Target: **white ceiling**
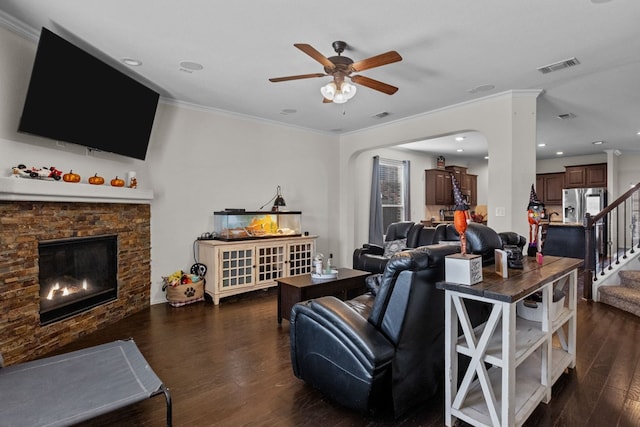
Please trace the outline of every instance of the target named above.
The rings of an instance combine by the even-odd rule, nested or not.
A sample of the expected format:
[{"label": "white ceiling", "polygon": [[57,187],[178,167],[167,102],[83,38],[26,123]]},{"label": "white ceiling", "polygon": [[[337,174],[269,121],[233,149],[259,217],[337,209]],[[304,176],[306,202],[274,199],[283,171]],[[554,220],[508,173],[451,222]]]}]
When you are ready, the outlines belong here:
[{"label": "white ceiling", "polygon": [[[538,102],[538,141],[548,145],[537,150],[539,160],[554,157],[559,149],[567,156],[600,153],[606,149],[640,153],[640,25],[640,0],[417,0],[393,1],[367,0],[309,2],[277,0],[246,1],[171,0],[0,0],[0,24],[35,40],[42,25],[147,82],[169,99],[329,133],[347,133],[510,90],[543,89]],[[359,85],[356,96],[346,104],[323,104],[319,88],[331,80],[327,77],[272,83],[267,78],[323,72],[322,66],[292,44],[308,43],[327,57],[333,56],[332,41],[345,40],[349,46],[343,54],[357,61],[394,49],[403,57],[402,61],[358,73],[400,88],[396,94],[390,96]],[[429,151],[455,157],[458,146],[449,137],[429,142]],[[544,75],[535,68],[574,57],[580,61],[580,65]],[[485,156],[487,142],[467,132],[465,142],[469,148],[464,155]],[[119,61],[123,58],[137,58],[144,64],[130,69]],[[202,64],[203,70],[192,71],[179,66],[183,60]],[[558,114],[575,113],[574,119],[560,120]],[[490,90],[472,91],[483,85],[495,86]],[[381,112],[390,113],[386,118],[375,118]],[[591,144],[604,139],[604,145]]]}]

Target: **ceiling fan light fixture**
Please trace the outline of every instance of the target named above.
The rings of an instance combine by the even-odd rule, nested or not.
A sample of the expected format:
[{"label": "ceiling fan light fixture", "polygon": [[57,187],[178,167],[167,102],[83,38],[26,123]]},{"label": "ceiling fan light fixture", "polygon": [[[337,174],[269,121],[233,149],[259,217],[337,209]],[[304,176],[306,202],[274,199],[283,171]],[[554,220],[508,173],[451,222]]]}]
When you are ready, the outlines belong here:
[{"label": "ceiling fan light fixture", "polygon": [[334,103],[341,104],[346,102],[354,96],[356,92],[356,86],[352,85],[347,82],[342,82],[339,90],[336,85],[333,81],[326,85],[321,87],[320,91],[324,98],[334,102]]},{"label": "ceiling fan light fixture", "polygon": [[343,95],[346,99],[347,100],[352,99],[356,92],[356,86],[353,85],[347,82],[343,82],[341,86],[341,91]]},{"label": "ceiling fan light fixture", "polygon": [[331,101],[333,101],[336,94],[337,90],[336,86],[334,82],[331,82],[326,85],[321,87],[320,90],[323,97]]}]

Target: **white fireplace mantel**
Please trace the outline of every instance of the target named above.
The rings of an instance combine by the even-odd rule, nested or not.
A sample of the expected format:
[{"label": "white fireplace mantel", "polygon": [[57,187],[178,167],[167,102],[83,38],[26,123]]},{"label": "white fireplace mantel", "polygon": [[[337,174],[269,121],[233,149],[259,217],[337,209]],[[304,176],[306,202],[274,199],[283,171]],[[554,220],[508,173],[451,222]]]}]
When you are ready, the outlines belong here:
[{"label": "white fireplace mantel", "polygon": [[0,200],[9,201],[41,201],[64,202],[87,202],[110,203],[150,204],[153,197],[153,190],[135,189],[121,187],[114,187],[107,185],[95,185],[80,183],[71,183],[60,181],[14,177],[0,177]]}]

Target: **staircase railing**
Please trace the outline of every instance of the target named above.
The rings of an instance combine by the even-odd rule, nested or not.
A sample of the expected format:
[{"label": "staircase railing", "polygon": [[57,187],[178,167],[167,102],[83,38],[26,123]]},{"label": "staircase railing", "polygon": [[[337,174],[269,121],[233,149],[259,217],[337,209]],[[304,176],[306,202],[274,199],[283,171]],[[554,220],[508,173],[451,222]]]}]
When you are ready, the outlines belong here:
[{"label": "staircase railing", "polygon": [[626,258],[640,248],[640,230],[637,225],[640,220],[640,184],[639,182],[596,215],[592,216],[588,213],[584,217],[585,237],[585,252],[583,276],[583,295],[586,300],[593,300],[592,284],[598,280],[598,276],[604,276],[607,270],[612,270],[615,264],[620,264],[621,260]]}]

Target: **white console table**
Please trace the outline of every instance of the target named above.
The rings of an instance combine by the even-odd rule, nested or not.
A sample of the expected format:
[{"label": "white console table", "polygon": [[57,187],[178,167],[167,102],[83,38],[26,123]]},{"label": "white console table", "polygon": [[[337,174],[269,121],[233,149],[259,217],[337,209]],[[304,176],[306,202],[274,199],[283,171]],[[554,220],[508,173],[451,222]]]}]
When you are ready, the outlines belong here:
[{"label": "white console table", "polygon": [[[457,418],[475,426],[521,426],[540,402],[549,403],[552,385],[567,368],[576,368],[576,329],[577,279],[578,269],[582,263],[580,259],[545,256],[543,264],[539,265],[534,258],[525,257],[523,270],[509,269],[509,278],[498,277],[493,266],[484,268],[482,282],[471,286],[446,282],[437,282],[437,288],[445,290],[445,422],[451,427]],[[516,304],[536,291],[542,291],[542,316],[540,322],[529,321],[516,316]],[[465,308],[465,300],[482,301],[492,306],[488,321],[473,329]],[[555,286],[563,288],[569,285],[564,305],[553,319],[550,308]],[[469,356],[471,360],[458,389],[458,354]],[[458,337],[458,324],[464,333]]]},{"label": "white console table", "polygon": [[285,237],[269,238],[233,241],[211,240],[198,240],[198,247],[199,261],[205,264],[208,268],[205,278],[205,292],[212,297],[215,305],[219,304],[220,298],[260,289],[277,286],[276,279],[310,273],[312,266],[312,259],[315,254],[315,241],[318,236],[293,236]]}]

